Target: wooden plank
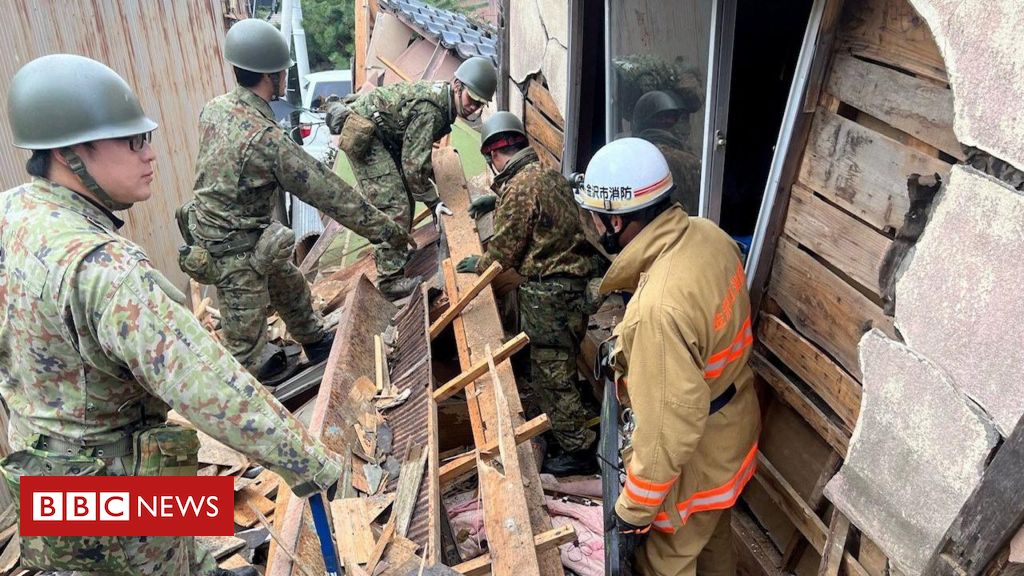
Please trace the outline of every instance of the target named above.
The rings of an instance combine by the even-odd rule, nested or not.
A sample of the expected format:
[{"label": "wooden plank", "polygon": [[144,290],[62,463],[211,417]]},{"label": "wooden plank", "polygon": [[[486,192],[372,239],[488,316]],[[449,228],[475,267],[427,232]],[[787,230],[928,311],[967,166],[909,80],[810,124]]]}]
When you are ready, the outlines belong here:
[{"label": "wooden plank", "polygon": [[305,276],[312,272],[317,265],[320,259],[343,229],[335,220],[331,219],[327,225],[308,252],[302,260],[299,267],[300,273]]},{"label": "wooden plank", "polygon": [[938,576],[964,575],[969,576],[979,576],[1014,537],[1024,521],[1024,498],[1019,497],[1024,490],[1024,419],[1020,419],[1010,435],[999,448],[979,483],[975,488],[946,532],[940,545],[923,573]]},{"label": "wooden plank", "polygon": [[497,262],[493,262],[479,277],[477,281],[471,286],[469,290],[459,296],[458,300],[453,302],[451,296],[449,299],[449,307],[429,328],[429,337],[431,341],[438,336],[472,301],[485,288],[502,272],[502,268],[501,264]]},{"label": "wooden plank", "polygon": [[421,480],[426,464],[428,454],[424,446],[417,445],[412,447],[406,459],[402,464],[393,512],[396,517],[396,534],[402,537],[406,536],[418,496]]},{"label": "wooden plank", "polygon": [[[574,528],[570,523],[534,536],[533,543],[536,551],[552,550],[563,544],[574,541],[577,536]],[[481,576],[491,573],[491,558],[489,554],[485,554],[452,567],[453,570],[467,576]]]},{"label": "wooden plank", "polygon": [[790,406],[807,421],[812,428],[841,456],[845,456],[848,450],[849,434],[806,397],[804,393],[760,353],[756,351],[751,354],[750,365],[772,388],[781,400]]},{"label": "wooden plank", "polygon": [[[843,460],[834,452],[830,452],[826,465],[823,468],[807,501],[808,506],[819,515],[824,512],[828,502],[824,495],[824,489],[828,482],[837,472],[841,466]],[[793,538],[784,553],[781,566],[786,571],[792,571],[796,569],[807,543],[806,539],[800,538]]]},{"label": "wooden plank", "polygon": [[330,503],[335,536],[339,557],[348,559],[361,564],[368,562],[371,558],[374,551],[374,544],[373,535],[370,529],[370,522],[368,510],[366,506],[366,499],[357,497],[335,500]]},{"label": "wooden plank", "polygon": [[965,154],[953,130],[954,107],[952,91],[948,88],[889,68],[865,61],[847,54],[840,53],[835,56],[827,86],[828,91],[842,101],[879,119],[894,127],[963,161]]},{"label": "wooden plank", "polygon": [[878,296],[882,294],[879,282],[879,272],[892,240],[856,219],[846,212],[828,203],[809,189],[797,183],[792,188],[788,213],[784,230],[791,238],[833,265],[854,280]]},{"label": "wooden plank", "polygon": [[859,364],[858,347],[861,336],[873,327],[896,339],[893,319],[884,315],[882,309],[786,238],[778,242],[769,290],[772,297],[781,307],[798,332],[813,342],[835,359],[859,381],[862,377]]},{"label": "wooden plank", "polygon": [[779,568],[781,562],[778,551],[765,533],[753,518],[741,507],[734,507],[731,511],[731,526],[733,537],[737,552],[737,574],[741,576],[783,576],[787,573]]},{"label": "wooden plank", "polygon": [[841,27],[839,50],[851,52],[855,55],[894,66],[933,79],[940,84],[948,84],[948,77],[943,59],[927,24],[907,0],[847,0],[843,23]]},{"label": "wooden plank", "polygon": [[942,161],[926,155],[848,119],[821,109],[816,113],[798,177],[801,183],[857,217],[879,229],[899,229],[909,208],[907,181],[912,174],[932,175],[937,172],[945,181],[952,166]]},{"label": "wooden plank", "polygon": [[564,132],[565,121],[549,91],[535,79],[531,78],[529,82],[526,97],[536,108],[540,112],[553,123],[555,127]]},{"label": "wooden plank", "polygon": [[[481,360],[459,375],[435,390],[433,396],[435,402],[442,402],[461,391],[488,372],[488,365],[486,360]],[[495,352],[494,357],[497,362],[502,362],[523,348],[529,343],[529,339],[525,333],[520,333],[505,343]]]},{"label": "wooden plank", "polygon": [[369,561],[366,566],[366,571],[372,575],[376,567],[383,555],[386,548],[393,538],[395,530],[395,524],[396,516],[392,515],[382,531],[380,536],[375,544]]},{"label": "wooden plank", "polygon": [[549,151],[556,157],[560,158],[562,153],[564,137],[560,130],[546,118],[542,115],[532,103],[527,101],[524,106],[525,112],[524,117],[524,126],[529,135],[536,139]]},{"label": "wooden plank", "polygon": [[258,521],[258,517],[252,512],[252,507],[258,510],[263,514],[269,514],[276,509],[276,503],[266,497],[250,486],[249,486],[236,493],[234,501],[234,523],[247,528],[253,527]]},{"label": "wooden plank", "polygon": [[821,397],[846,425],[846,429],[852,431],[857,421],[861,399],[861,386],[844,370],[816,348],[813,344],[775,316],[762,313],[757,328],[757,340],[772,352],[783,363],[806,383],[817,394]]},{"label": "wooden plank", "polygon": [[[464,475],[476,470],[477,449],[459,456],[440,467],[440,486],[447,486]],[[545,413],[515,428],[515,440],[518,445],[545,432],[550,429],[550,421]],[[493,452],[497,447],[497,443],[491,440],[478,451],[485,454]]]},{"label": "wooden plank", "polygon": [[[758,468],[754,477],[762,487],[782,510],[819,554],[823,554],[828,540],[828,529],[823,522],[807,505],[764,456],[758,452]],[[866,571],[852,555],[844,551],[842,555],[842,565],[848,575],[855,576],[868,576]]]},{"label": "wooden plank", "polygon": [[831,519],[824,550],[819,567],[818,576],[838,576],[840,567],[846,547],[846,542],[850,529],[850,521],[838,510],[834,510]]},{"label": "wooden plank", "polygon": [[[482,249],[472,221],[468,214],[469,196],[464,174],[456,152],[450,148],[442,148],[434,152],[434,167],[442,200],[455,214],[446,218],[446,233],[451,260],[457,261],[468,255],[482,253]],[[468,307],[454,324],[460,363],[463,369],[468,368],[474,359],[481,359],[487,345],[497,346],[504,338],[492,289],[487,289]],[[531,446],[525,444],[518,446],[520,478],[516,480],[526,499],[526,509],[533,534],[541,533],[552,528],[551,520],[544,508],[544,497]],[[483,380],[467,387],[467,402],[476,445],[481,446],[497,436],[493,387]],[[525,422],[510,362],[506,361],[497,365],[499,384],[504,387],[512,418],[512,425],[517,426]],[[557,549],[537,552],[542,575],[560,576],[564,573]],[[469,289],[476,276],[471,274],[455,274],[455,293]],[[488,526],[489,544],[492,550],[505,546],[499,535],[507,529],[501,525],[493,530]],[[480,476],[481,487],[488,487],[493,478]],[[511,548],[506,553],[523,555],[522,551]]]},{"label": "wooden plank", "polygon": [[[559,158],[545,147],[542,143],[531,135],[528,134],[529,143],[538,155],[540,161],[544,167],[556,170],[560,168],[561,164]],[[487,237],[488,241],[491,237]]]}]

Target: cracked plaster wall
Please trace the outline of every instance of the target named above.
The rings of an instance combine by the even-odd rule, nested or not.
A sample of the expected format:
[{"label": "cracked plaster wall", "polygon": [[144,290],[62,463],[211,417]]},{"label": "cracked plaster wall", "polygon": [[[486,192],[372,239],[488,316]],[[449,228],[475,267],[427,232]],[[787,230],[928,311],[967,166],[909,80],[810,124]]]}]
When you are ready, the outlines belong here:
[{"label": "cracked plaster wall", "polygon": [[[568,75],[568,2],[544,0],[511,0],[509,24],[509,67],[511,79],[525,91],[526,83],[532,75],[542,74],[547,83],[549,91],[563,117],[566,113]],[[516,114],[523,114],[520,105],[518,110],[512,109]],[[509,102],[517,100],[513,94]]]}]

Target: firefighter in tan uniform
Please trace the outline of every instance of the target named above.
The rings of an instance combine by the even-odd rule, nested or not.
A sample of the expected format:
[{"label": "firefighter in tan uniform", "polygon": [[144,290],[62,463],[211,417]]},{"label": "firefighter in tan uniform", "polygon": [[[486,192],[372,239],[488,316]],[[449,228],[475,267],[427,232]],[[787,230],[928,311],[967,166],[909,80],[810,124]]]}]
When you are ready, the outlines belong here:
[{"label": "firefighter in tan uniform", "polygon": [[612,363],[621,401],[632,408],[635,424],[623,491],[615,505],[615,521],[620,532],[620,553],[624,559],[635,553],[640,573],[651,575],[735,574],[735,561],[729,525],[729,510],[755,472],[760,411],[747,362],[752,341],[750,306],[739,250],[727,234],[710,221],[691,217],[671,198],[674,183],[665,159],[654,145],[638,138],[625,138],[606,145],[592,159],[577,194],[577,203],[591,212],[606,250],[617,254],[601,284],[601,293],[623,292],[629,296],[622,322],[616,327]]}]

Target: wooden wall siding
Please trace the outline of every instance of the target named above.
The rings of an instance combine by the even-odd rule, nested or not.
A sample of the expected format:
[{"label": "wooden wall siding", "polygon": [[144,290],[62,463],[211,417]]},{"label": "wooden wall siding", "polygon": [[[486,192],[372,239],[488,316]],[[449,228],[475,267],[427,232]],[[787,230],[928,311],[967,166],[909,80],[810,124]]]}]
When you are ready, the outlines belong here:
[{"label": "wooden wall siding", "polygon": [[[842,529],[843,519],[830,523],[829,506],[815,487],[824,485],[841,463],[859,414],[861,390],[858,344],[863,333],[874,327],[899,340],[893,321],[881,308],[880,268],[909,208],[907,181],[911,174],[934,174],[947,179],[951,164],[964,156],[952,130],[952,97],[941,57],[927,26],[906,0],[847,0],[836,33],[836,42],[790,192],[784,225],[776,248],[765,299],[758,314],[756,344],[751,363],[771,398],[765,412],[762,437],[763,467],[745,497],[752,515],[780,551],[780,569],[812,574],[832,528]],[[886,572],[886,559],[854,526],[850,540],[855,554],[841,556],[845,573],[880,575]],[[780,449],[778,438],[785,438],[786,449]]]},{"label": "wooden wall siding", "polygon": [[564,147],[564,120],[553,98],[549,92],[537,78],[532,78],[526,82],[524,94],[524,106],[523,121],[531,145],[537,153],[542,163],[547,167],[560,170]]}]

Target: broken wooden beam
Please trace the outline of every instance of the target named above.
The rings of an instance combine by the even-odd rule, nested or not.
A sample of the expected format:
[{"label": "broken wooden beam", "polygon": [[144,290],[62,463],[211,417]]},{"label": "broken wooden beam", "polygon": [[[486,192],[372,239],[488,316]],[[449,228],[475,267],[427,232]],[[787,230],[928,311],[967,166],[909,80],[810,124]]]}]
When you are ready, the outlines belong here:
[{"label": "broken wooden beam", "polygon": [[[465,474],[472,472],[476,469],[476,461],[478,450],[474,450],[458,456],[440,467],[440,482],[442,486],[449,484]],[[550,421],[545,413],[517,427],[514,434],[516,443],[521,444],[549,430],[551,426]],[[479,453],[488,454],[493,453],[498,447],[497,442],[492,440],[479,449]]]},{"label": "broken wooden beam", "polygon": [[[554,549],[563,544],[571,542],[576,539],[575,529],[570,523],[534,536],[534,546],[537,551],[544,551]],[[485,554],[452,567],[453,570],[467,576],[481,576],[491,573],[491,559],[489,554]]]},{"label": "broken wooden beam", "polygon": [[[470,196],[457,152],[449,146],[434,150],[433,163],[441,199],[455,213],[445,218],[446,238],[451,259],[457,261],[471,254],[481,254],[483,250],[473,220],[468,213]],[[504,338],[492,287],[483,291],[477,298],[475,303],[452,322],[460,365],[465,370],[482,358],[487,345],[497,346]],[[532,448],[524,443],[516,448],[519,458],[518,477],[511,483],[518,483],[518,493],[525,495],[528,518],[534,535],[553,529],[552,522],[544,506],[544,496]],[[497,420],[493,386],[472,383],[466,388],[468,411],[475,443],[479,447],[497,437]],[[499,384],[505,391],[512,418],[511,426],[518,426],[525,422],[513,372],[509,361],[497,365]],[[522,556],[524,550],[511,548],[507,526],[488,527],[489,545],[493,551]],[[544,576],[561,576],[564,572],[558,550],[537,550],[537,561]],[[457,296],[460,292],[468,290],[476,279],[476,274],[455,274],[444,279],[447,294]],[[500,475],[480,474],[481,489],[487,490],[502,479]],[[494,569],[496,576],[502,571]]]},{"label": "broken wooden beam", "polygon": [[[357,416],[352,407],[362,402],[369,402],[376,390],[371,380],[375,371],[375,359],[372,335],[383,332],[398,309],[383,297],[365,276],[358,279],[346,298],[344,313],[338,327],[321,386],[315,401],[308,429],[311,436],[318,438],[330,449],[344,455],[347,447],[357,442],[353,429]],[[289,498],[283,520],[274,526],[279,536],[271,545],[271,555],[278,548],[294,551],[294,557],[313,572],[323,574],[324,566],[319,540],[313,527],[306,499]],[[266,576],[294,576],[294,559],[287,553],[273,555],[268,561]],[[360,377],[364,378],[363,386],[355,386]]]},{"label": "broken wooden beam", "polygon": [[[453,396],[484,375],[488,372],[488,364],[486,360],[477,362],[470,368],[435,390],[433,394],[434,401],[439,403]],[[520,333],[501,346],[494,354],[495,363],[503,362],[528,344],[530,340],[525,333]]]},{"label": "broken wooden beam", "polygon": [[312,272],[314,268],[337,236],[343,229],[335,220],[331,219],[324,230],[319,236],[305,256],[302,260],[299,267],[300,273],[305,276]]},{"label": "broken wooden beam", "polygon": [[[504,270],[499,262],[494,262],[482,273],[472,287],[455,300],[453,295],[449,295],[449,308],[429,327],[429,336],[431,340],[435,339],[473,300],[477,296]],[[445,260],[443,266],[448,267],[452,265],[451,258]]]}]

